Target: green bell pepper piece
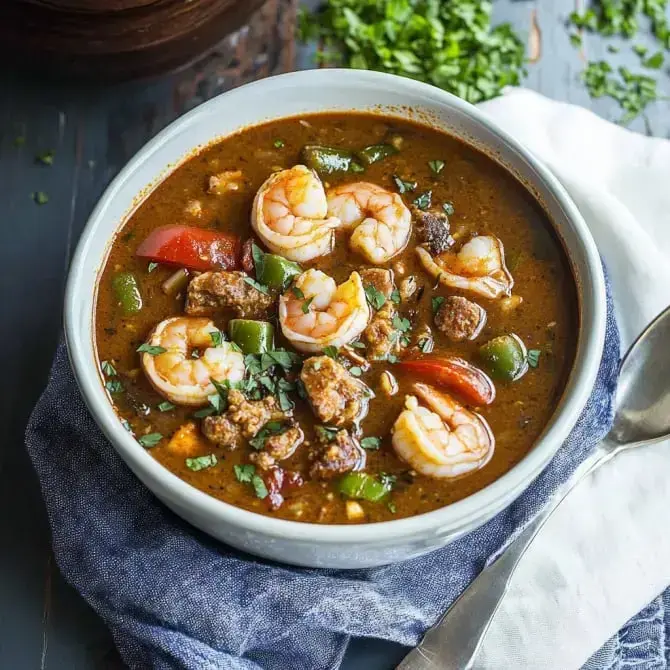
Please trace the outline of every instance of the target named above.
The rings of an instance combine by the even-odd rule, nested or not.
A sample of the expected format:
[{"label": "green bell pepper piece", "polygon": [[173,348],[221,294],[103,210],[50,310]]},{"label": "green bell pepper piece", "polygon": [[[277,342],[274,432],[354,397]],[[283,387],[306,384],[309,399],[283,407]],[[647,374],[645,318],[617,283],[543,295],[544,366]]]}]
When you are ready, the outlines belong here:
[{"label": "green bell pepper piece", "polygon": [[137,280],[131,272],[119,272],[112,277],[112,287],[117,300],[124,314],[131,315],[139,312],[142,308],[143,303]]},{"label": "green bell pepper piece", "polygon": [[524,375],[528,369],[526,348],[522,340],[514,333],[497,337],[482,346],[479,351],[480,357],[486,365],[491,375],[496,378],[507,381],[515,381]]},{"label": "green bell pepper piece", "polygon": [[229,322],[228,329],[231,340],[241,348],[244,354],[258,354],[265,353],[273,350],[274,334],[274,328],[272,324],[267,322],[241,319],[234,319]]},{"label": "green bell pepper piece", "polygon": [[342,477],[338,483],[338,492],[349,499],[365,500],[371,502],[379,502],[386,498],[390,492],[390,487],[385,485],[377,478],[369,474],[361,472],[349,472]]},{"label": "green bell pepper piece", "polygon": [[301,154],[301,160],[306,166],[314,170],[320,175],[328,175],[358,172],[363,172],[364,168],[355,159],[353,153],[347,150],[331,147],[319,145],[307,145],[303,147]]},{"label": "green bell pepper piece", "polygon": [[357,151],[357,156],[362,163],[367,166],[377,162],[397,153],[399,152],[395,147],[389,144],[377,144],[366,147],[358,152]]},{"label": "green bell pepper piece", "polygon": [[293,277],[302,273],[303,271],[300,265],[281,256],[273,254],[264,254],[262,264],[256,263],[256,278],[263,285],[275,288],[284,289],[290,282]]}]

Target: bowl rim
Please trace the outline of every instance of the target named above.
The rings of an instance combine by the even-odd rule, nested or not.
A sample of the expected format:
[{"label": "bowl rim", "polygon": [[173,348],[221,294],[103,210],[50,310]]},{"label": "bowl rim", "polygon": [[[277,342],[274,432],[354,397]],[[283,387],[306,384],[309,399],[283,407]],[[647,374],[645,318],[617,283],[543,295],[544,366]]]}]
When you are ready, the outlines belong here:
[{"label": "bowl rim", "polygon": [[[595,382],[604,344],[606,315],[605,280],[599,253],[585,221],[563,185],[533,154],[479,109],[455,96],[433,86],[395,75],[361,70],[328,69],[299,71],[262,79],[220,94],[176,119],[142,147],[128,162],[107,187],[89,217],[74,254],[66,286],[64,308],[64,328],[69,357],[77,383],[90,412],[112,445],[145,486],[160,498],[178,499],[180,506],[194,513],[265,536],[330,545],[365,543],[417,536],[432,531],[446,533],[463,528],[485,516],[487,510],[500,510],[529,485],[558,451],[587,402]],[[99,222],[104,221],[107,207],[127,180],[141,170],[144,163],[162,143],[211,109],[223,104],[235,104],[235,98],[281,83],[290,86],[319,87],[327,75],[328,83],[386,85],[410,96],[414,93],[457,110],[485,127],[519,155],[535,172],[544,187],[556,200],[571,223],[588,271],[581,277],[579,334],[573,365],[560,402],[545,430],[527,454],[506,473],[484,488],[465,498],[433,511],[400,519],[362,524],[317,524],[279,519],[240,508],[215,498],[183,481],[152,457],[121,425],[95,370],[90,370],[83,355],[87,347],[95,347],[92,314],[88,328],[80,328],[77,305],[79,293],[89,288],[83,280],[85,261]],[[128,218],[127,214],[119,221],[114,234]],[[105,258],[97,260],[99,274]],[[171,165],[160,181],[175,168]]]}]

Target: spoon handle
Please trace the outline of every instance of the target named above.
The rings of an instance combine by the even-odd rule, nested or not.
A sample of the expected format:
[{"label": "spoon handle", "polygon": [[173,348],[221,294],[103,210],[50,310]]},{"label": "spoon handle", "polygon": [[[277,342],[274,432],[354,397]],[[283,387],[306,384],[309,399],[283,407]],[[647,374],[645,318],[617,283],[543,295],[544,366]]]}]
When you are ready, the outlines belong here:
[{"label": "spoon handle", "polygon": [[520,560],[542,526],[574,487],[591,472],[608,460],[617,452],[603,442],[575,471],[569,479],[555,491],[543,509],[504,550],[494,562],[486,567],[461,595],[435,626],[428,630],[420,644],[403,659],[396,670],[469,670]]}]

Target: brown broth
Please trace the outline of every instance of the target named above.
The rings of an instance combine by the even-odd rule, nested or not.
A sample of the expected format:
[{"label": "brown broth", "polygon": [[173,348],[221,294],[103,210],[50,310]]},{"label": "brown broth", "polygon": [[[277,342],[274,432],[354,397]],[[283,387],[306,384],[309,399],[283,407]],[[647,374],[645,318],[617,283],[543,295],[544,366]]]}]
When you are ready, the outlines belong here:
[{"label": "brown broth", "polygon": [[[515,383],[496,382],[497,396],[493,405],[477,409],[490,424],[497,440],[493,459],[481,470],[455,480],[436,480],[419,475],[406,485],[403,475],[392,494],[395,513],[385,503],[363,503],[367,521],[376,522],[425,513],[466,497],[495,481],[523,458],[546,426],[562,393],[573,360],[578,327],[575,286],[565,254],[543,210],[524,186],[490,158],[446,134],[411,122],[369,114],[311,114],[305,127],[295,117],[252,127],[208,147],[170,174],[144,201],[117,236],[100,279],[96,312],[96,332],[99,360],[113,361],[127,390],[113,398],[116,409],[138,435],[156,431],[169,437],[194,411],[182,408],[161,414],[155,407],[163,400],[143,377],[136,349],[160,320],[183,313],[183,294],[177,298],[166,297],[159,287],[174,270],[161,265],[150,273],[146,261],[135,256],[136,247],[154,228],[168,224],[188,224],[235,232],[245,239],[250,236],[250,209],[254,194],[275,167],[288,168],[299,162],[300,149],[308,142],[354,149],[382,141],[391,133],[404,138],[401,152],[369,167],[361,178],[394,190],[392,174],[418,181],[417,193],[431,188],[434,203],[452,202],[456,212],[450,217],[452,231],[495,235],[502,240],[515,283],[514,294],[524,297],[521,307],[504,314],[499,302],[475,298],[488,312],[487,325],[475,342],[452,344],[434,328],[435,355],[456,355],[477,364],[477,349],[492,337],[514,331],[530,349],[541,349],[540,364]],[[310,481],[291,494],[279,511],[269,512],[266,502],[255,497],[252,487],[235,480],[233,465],[247,462],[248,450],[225,451],[212,445],[203,453],[216,452],[219,462],[216,467],[194,472],[185,467],[184,458],[168,451],[165,440],[150,452],[158,461],[187,482],[217,498],[246,509],[283,518],[311,522],[346,523],[345,507],[332,482]],[[365,435],[384,437],[380,450],[367,452],[367,472],[401,474],[409,469],[392,451],[389,432],[414,381],[382,361],[361,377],[377,394],[362,425]],[[405,251],[389,263],[390,268],[403,264],[406,276],[413,274],[425,288],[420,302],[400,307],[401,316],[414,309],[413,322],[433,324],[431,297],[459,293],[435,285],[416,260],[414,237]],[[140,282],[145,308],[131,319],[122,315],[111,289],[111,275],[120,270],[132,271]],[[309,264],[333,276],[340,283],[354,270],[366,266],[362,258],[351,253],[340,234],[334,252]],[[227,169],[242,170],[249,183],[243,191],[220,196],[206,194],[208,176]],[[389,367],[399,380],[400,392],[389,399],[379,387],[380,372]],[[295,415],[311,440],[316,419],[307,405],[298,400]],[[307,472],[308,448],[302,445],[287,466]],[[204,207],[200,219],[184,213],[187,202],[198,199]],[[446,165],[437,177],[430,171],[428,160],[442,159]],[[326,179],[330,185],[357,178]],[[276,138],[284,142],[282,149],[274,148]],[[225,322],[216,325],[225,331]]]}]

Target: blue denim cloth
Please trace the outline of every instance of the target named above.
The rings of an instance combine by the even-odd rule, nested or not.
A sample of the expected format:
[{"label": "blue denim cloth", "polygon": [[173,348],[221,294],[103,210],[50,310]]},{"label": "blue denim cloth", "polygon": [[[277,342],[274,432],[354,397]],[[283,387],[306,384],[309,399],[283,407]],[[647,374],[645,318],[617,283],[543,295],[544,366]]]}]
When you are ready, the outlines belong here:
[{"label": "blue denim cloth", "polygon": [[[469,536],[429,555],[400,564],[357,571],[308,570],[274,564],[237,552],[194,530],[159,503],[132,474],[100,432],[79,395],[62,342],[59,348],[47,387],[34,412],[27,430],[27,446],[40,480],[52,528],[55,557],[64,576],[108,623],[124,660],[133,668],[262,670],[322,670],[338,668],[350,636],[371,636],[413,645],[517,529],[525,524],[607,430],[611,420],[611,401],[619,359],[618,333],[609,300],[606,346],[595,389],[582,416],[550,465],[514,504]],[[618,639],[600,653],[616,669],[627,640]],[[631,630],[643,629],[632,622]]]}]

